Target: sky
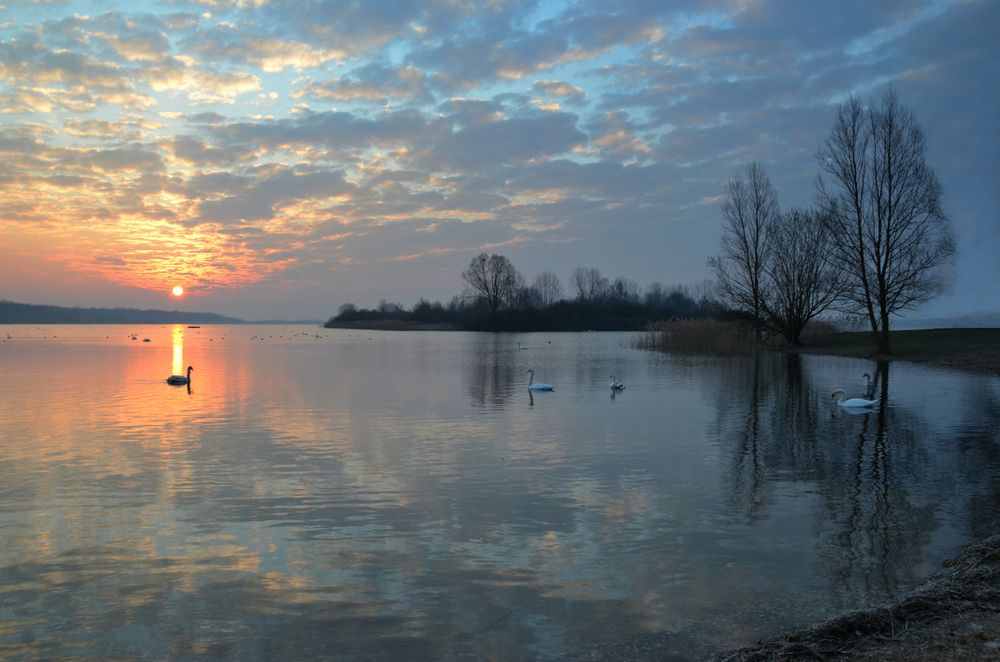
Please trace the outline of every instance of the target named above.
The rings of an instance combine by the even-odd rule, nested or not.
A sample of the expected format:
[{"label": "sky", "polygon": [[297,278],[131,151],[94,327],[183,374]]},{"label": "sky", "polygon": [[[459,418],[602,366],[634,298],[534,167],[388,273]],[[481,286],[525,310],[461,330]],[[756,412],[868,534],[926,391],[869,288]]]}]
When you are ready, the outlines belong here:
[{"label": "sky", "polygon": [[[462,290],[461,272],[478,252],[505,254],[530,282],[541,270],[557,273],[565,286],[574,267],[589,266],[638,283],[699,284],[711,276],[705,261],[719,250],[721,206],[727,180],[758,160],[772,178],[782,207],[810,205],[816,195],[817,152],[832,128],[837,106],[852,96],[875,99],[891,86],[926,132],[928,161],[939,177],[958,244],[952,290],[916,314],[945,315],[1000,311],[1000,2],[968,0],[734,0],[539,1],[376,0],[0,0],[0,300],[77,306],[128,306],[210,311],[250,319],[325,319],[346,301],[369,307],[383,299],[410,305],[421,297],[446,301]],[[178,284],[187,291],[180,299],[169,293]]]}]

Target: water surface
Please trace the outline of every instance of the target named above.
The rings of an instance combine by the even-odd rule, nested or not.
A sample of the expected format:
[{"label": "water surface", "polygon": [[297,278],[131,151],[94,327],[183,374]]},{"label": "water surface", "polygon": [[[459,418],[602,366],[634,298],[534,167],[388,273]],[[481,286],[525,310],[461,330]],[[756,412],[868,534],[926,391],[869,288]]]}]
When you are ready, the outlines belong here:
[{"label": "water surface", "polygon": [[[996,532],[1000,514],[1000,380],[904,363],[889,366],[842,358],[781,356],[733,359],[677,357],[631,349],[631,334],[492,334],[336,331],[295,326],[0,326],[0,653],[0,657],[163,658],[546,659],[653,632],[697,656],[907,591],[968,541]],[[828,396],[834,387],[861,396],[863,372],[877,372],[883,405],[864,415],[839,412]],[[557,390],[530,395],[526,388],[528,367]],[[163,383],[190,364],[195,368],[191,390]],[[612,372],[628,385],[612,398],[607,379]]]}]

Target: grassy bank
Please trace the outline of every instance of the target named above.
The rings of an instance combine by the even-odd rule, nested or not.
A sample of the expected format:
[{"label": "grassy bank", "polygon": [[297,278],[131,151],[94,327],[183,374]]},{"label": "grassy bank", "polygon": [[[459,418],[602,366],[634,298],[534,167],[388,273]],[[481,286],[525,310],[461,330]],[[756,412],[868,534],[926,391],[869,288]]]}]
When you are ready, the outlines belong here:
[{"label": "grassy bank", "polygon": [[789,351],[865,358],[914,361],[949,367],[993,374],[1000,374],[1000,328],[962,328],[958,329],[905,330],[892,332],[890,341],[891,355],[878,355],[874,350],[871,334],[867,332],[837,333],[815,339],[810,343]]},{"label": "grassy bank", "polygon": [[635,345],[640,348],[675,353],[718,355],[748,354],[757,351],[774,351],[832,355],[879,360],[905,360],[992,374],[1000,374],[1000,328],[965,328],[892,331],[890,343],[891,353],[883,355],[876,352],[870,332],[836,332],[827,325],[819,324],[807,329],[802,338],[802,345],[791,347],[778,340],[754,341],[753,335],[745,325],[712,319],[662,322],[650,326],[646,332],[637,338]]}]

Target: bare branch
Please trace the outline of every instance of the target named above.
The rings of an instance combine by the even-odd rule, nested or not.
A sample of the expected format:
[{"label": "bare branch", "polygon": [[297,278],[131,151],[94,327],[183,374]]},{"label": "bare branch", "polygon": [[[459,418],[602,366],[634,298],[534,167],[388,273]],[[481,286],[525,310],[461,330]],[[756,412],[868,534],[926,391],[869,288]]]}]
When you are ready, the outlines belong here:
[{"label": "bare branch", "polygon": [[766,294],[766,266],[771,249],[767,234],[779,215],[777,195],[763,168],[757,163],[750,163],[746,169],[746,180],[739,176],[729,179],[727,199],[722,203],[723,229],[720,255],[709,259],[709,265],[715,273],[722,297],[734,308],[751,315],[759,328],[763,323],[762,302]]},{"label": "bare branch", "polygon": [[864,312],[881,351],[888,351],[888,335],[891,316],[920,305],[945,290],[948,283],[946,269],[955,250],[950,223],[941,206],[941,187],[932,169],[926,164],[926,141],[913,113],[901,105],[895,92],[889,90],[878,103],[863,109],[861,102],[853,98],[839,108],[834,127],[818,156],[823,173],[818,182],[818,197],[825,210],[824,219],[833,240],[832,254],[838,268],[846,278],[843,298],[846,313]]}]

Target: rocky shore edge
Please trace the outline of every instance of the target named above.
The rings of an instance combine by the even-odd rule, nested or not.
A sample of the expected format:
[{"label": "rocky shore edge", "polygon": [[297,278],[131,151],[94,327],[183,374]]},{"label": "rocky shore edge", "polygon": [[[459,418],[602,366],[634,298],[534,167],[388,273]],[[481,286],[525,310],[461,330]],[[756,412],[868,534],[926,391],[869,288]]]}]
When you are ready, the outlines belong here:
[{"label": "rocky shore edge", "polygon": [[955,557],[944,562],[944,568],[908,594],[872,609],[850,612],[802,629],[763,640],[752,646],[710,657],[715,662],[754,662],[809,659],[894,660],[1000,660],[1000,534],[983,541],[971,544]]}]

